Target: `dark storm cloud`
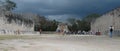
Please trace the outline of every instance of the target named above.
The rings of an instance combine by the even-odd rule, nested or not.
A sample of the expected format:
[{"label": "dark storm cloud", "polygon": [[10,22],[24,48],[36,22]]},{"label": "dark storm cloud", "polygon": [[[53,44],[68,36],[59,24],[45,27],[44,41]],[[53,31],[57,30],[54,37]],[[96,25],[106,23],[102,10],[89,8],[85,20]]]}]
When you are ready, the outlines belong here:
[{"label": "dark storm cloud", "polygon": [[[31,12],[40,14],[48,17],[50,16],[50,18],[54,18],[58,19],[56,17],[59,15],[60,16],[66,15],[70,16],[68,15],[73,16],[71,15],[78,17],[82,17],[89,14],[93,13],[97,13],[102,14],[106,12],[106,11],[110,11],[110,10],[120,6],[120,0],[12,0],[17,3],[17,7],[15,11],[18,12]],[[67,19],[67,16],[66,17]]]}]

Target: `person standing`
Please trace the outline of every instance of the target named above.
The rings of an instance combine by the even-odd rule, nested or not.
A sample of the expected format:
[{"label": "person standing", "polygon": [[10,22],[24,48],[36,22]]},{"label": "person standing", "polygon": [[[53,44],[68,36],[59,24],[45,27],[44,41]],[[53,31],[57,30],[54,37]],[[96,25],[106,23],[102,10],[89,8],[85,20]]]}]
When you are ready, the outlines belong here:
[{"label": "person standing", "polygon": [[3,33],[6,34],[6,30],[3,29]]},{"label": "person standing", "polygon": [[40,35],[42,31],[42,30],[41,28],[39,31]]},{"label": "person standing", "polygon": [[110,38],[112,38],[113,32],[114,27],[112,26],[109,27],[110,35],[109,34]]}]

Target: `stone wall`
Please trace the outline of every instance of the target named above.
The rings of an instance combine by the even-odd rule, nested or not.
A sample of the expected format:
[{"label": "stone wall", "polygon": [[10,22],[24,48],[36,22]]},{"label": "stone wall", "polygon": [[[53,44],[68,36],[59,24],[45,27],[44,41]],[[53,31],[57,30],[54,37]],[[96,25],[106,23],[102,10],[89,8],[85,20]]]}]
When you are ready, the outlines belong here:
[{"label": "stone wall", "polygon": [[13,19],[10,24],[9,22],[8,24],[8,20],[6,19],[8,19],[3,12],[2,14],[1,12],[0,17],[0,34],[5,33],[14,33],[14,32],[19,30],[20,31],[34,31],[34,27],[33,23],[29,24],[27,24],[23,21],[21,21],[18,19],[14,20],[12,17],[11,19]]},{"label": "stone wall", "polygon": [[119,31],[120,29],[120,8],[116,8],[118,9],[114,9],[114,10],[107,13],[97,19],[96,20],[96,21],[91,23],[91,31],[95,32],[98,31],[99,31],[103,34],[107,34],[109,31],[109,27],[112,26],[114,27],[114,31]]}]

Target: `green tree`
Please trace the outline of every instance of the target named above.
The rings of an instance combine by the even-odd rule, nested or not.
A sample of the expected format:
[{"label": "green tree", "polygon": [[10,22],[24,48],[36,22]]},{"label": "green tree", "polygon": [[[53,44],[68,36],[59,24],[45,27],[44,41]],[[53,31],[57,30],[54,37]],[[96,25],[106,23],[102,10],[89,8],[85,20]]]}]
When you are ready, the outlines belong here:
[{"label": "green tree", "polygon": [[77,31],[77,27],[76,20],[75,18],[68,18],[67,21],[70,25],[68,25],[69,30],[72,31]]},{"label": "green tree", "polygon": [[90,23],[90,22],[94,22],[96,19],[100,17],[100,15],[96,13],[92,13],[94,14],[87,15],[84,19],[83,17],[83,20],[86,21]]},{"label": "green tree", "polygon": [[6,1],[4,7],[5,5],[6,10],[10,11],[14,9],[15,7],[16,9],[16,3],[13,3],[15,2],[8,0],[4,0]]},{"label": "green tree", "polygon": [[46,23],[41,25],[42,29],[45,31],[55,31],[56,30],[59,23],[58,21],[54,20],[46,20]]},{"label": "green tree", "polygon": [[[69,19],[72,20],[72,25],[69,25],[68,27],[70,31],[79,31],[77,30],[85,31],[89,31],[90,30],[90,26],[89,22],[83,20]],[[73,20],[74,20],[74,21],[73,22]]]},{"label": "green tree", "polygon": [[73,24],[75,24],[76,19],[74,18],[69,18],[67,19],[68,23]]}]

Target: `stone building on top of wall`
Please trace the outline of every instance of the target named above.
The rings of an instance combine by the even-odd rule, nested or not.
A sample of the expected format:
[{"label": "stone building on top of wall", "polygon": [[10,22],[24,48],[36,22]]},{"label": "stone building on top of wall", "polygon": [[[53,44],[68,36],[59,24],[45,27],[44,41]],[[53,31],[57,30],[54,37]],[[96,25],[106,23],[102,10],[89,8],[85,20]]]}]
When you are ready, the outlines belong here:
[{"label": "stone building on top of wall", "polygon": [[65,23],[60,23],[57,28],[56,31],[61,33],[65,33],[69,32],[68,25]]}]

